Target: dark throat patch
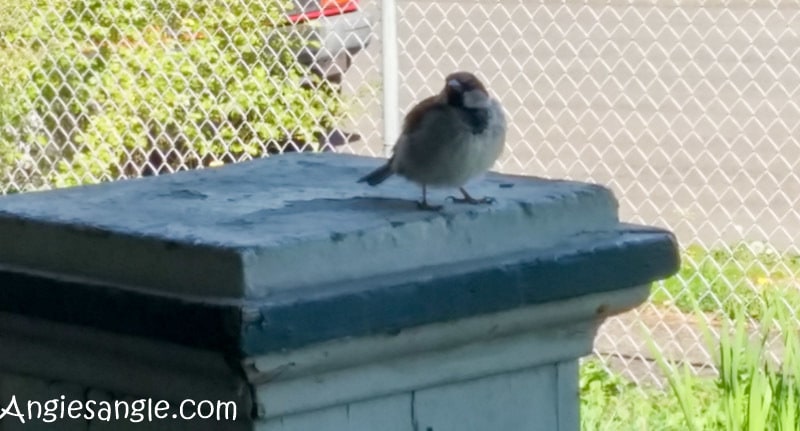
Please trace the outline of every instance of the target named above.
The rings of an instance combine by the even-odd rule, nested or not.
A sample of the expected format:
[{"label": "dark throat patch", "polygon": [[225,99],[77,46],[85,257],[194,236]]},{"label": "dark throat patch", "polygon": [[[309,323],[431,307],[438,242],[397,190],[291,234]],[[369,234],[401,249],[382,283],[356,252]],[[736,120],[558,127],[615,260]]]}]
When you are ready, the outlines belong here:
[{"label": "dark throat patch", "polygon": [[473,134],[480,134],[488,127],[489,117],[489,110],[481,108],[469,108],[461,107],[459,111],[464,120],[470,127]]}]

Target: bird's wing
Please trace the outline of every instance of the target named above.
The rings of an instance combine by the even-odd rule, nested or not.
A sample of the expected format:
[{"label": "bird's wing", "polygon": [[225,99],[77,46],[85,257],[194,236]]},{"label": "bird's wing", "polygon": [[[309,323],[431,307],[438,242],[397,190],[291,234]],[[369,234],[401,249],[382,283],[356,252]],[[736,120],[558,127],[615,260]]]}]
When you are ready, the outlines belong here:
[{"label": "bird's wing", "polygon": [[399,158],[411,163],[417,162],[420,157],[424,158],[432,150],[424,148],[432,139],[436,139],[435,135],[439,127],[432,127],[444,117],[449,108],[444,98],[440,95],[435,95],[427,98],[415,105],[405,116],[401,133],[393,150],[396,155],[400,153]]},{"label": "bird's wing", "polygon": [[402,173],[410,166],[423,167],[429,165],[437,165],[442,157],[446,157],[447,150],[452,148],[451,144],[462,140],[460,129],[469,132],[462,125],[456,110],[445,102],[442,96],[433,96],[422,101],[407,114],[401,136],[395,147],[395,154],[397,158],[397,171]]},{"label": "bird's wing", "polygon": [[427,98],[418,103],[405,117],[402,129],[402,133],[408,135],[413,134],[422,124],[424,119],[431,114],[436,114],[435,111],[440,111],[446,108],[446,102],[441,95],[435,95]]}]

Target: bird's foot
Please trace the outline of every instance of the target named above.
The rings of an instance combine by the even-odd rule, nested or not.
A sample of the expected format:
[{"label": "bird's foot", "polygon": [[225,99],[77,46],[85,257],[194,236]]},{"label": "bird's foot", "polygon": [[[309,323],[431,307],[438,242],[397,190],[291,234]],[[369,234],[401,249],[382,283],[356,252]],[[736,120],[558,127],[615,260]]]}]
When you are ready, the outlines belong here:
[{"label": "bird's foot", "polygon": [[496,199],[491,197],[476,198],[470,197],[472,196],[467,196],[460,198],[453,196],[449,196],[447,199],[453,203],[462,204],[480,205],[485,204],[492,204],[496,202]]},{"label": "bird's foot", "polygon": [[496,202],[495,198],[490,197],[476,198],[472,197],[463,187],[459,189],[464,197],[458,198],[454,196],[450,196],[446,198],[454,203],[461,204],[481,205],[482,204],[492,204]]},{"label": "bird's foot", "polygon": [[418,201],[417,204],[417,208],[421,210],[427,211],[431,211],[436,212],[442,210],[443,206],[441,205],[431,205],[427,203],[428,202],[424,200],[422,201]]}]

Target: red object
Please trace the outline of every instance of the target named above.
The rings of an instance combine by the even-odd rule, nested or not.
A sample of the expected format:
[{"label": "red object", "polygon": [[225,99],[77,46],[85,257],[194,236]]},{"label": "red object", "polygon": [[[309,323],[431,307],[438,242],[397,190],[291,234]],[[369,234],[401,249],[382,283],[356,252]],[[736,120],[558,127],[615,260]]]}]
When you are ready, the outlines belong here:
[{"label": "red object", "polygon": [[322,16],[332,16],[352,12],[358,9],[358,4],[359,0],[321,0],[321,9],[310,10],[288,16],[289,20],[293,23],[297,23],[306,21],[316,19]]}]

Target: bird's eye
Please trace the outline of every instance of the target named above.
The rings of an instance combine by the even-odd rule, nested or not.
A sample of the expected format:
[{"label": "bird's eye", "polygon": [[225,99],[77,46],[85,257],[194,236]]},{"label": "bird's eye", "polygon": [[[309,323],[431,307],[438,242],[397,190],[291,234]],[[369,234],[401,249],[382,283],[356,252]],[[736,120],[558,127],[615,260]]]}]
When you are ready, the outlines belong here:
[{"label": "bird's eye", "polygon": [[465,88],[462,82],[456,79],[452,79],[447,82],[447,86],[452,89],[457,91],[461,91]]}]

